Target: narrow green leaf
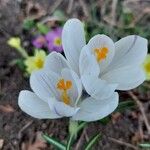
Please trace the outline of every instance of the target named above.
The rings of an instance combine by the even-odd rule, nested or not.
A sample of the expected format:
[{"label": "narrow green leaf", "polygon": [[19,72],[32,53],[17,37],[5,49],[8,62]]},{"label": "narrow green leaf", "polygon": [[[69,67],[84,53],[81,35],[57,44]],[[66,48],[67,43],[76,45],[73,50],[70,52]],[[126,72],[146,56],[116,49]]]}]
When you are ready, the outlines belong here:
[{"label": "narrow green leaf", "polygon": [[60,150],[66,150],[66,146],[60,142],[53,138],[46,135],[43,135],[43,137],[46,141],[54,146]]},{"label": "narrow green leaf", "polygon": [[77,129],[77,133],[87,125],[87,122],[84,122],[80,123],[80,124]]},{"label": "narrow green leaf", "polygon": [[114,111],[117,112],[122,112],[126,110],[127,109],[129,109],[134,108],[135,104],[136,103],[132,100],[128,100],[126,101],[120,102],[116,110]]},{"label": "narrow green leaf", "polygon": [[86,145],[85,150],[91,150],[93,145],[97,143],[95,142],[99,142],[97,141],[101,138],[101,134],[97,133],[99,134],[97,134],[90,139],[89,141]]},{"label": "narrow green leaf", "polygon": [[106,117],[100,120],[100,123],[104,125],[108,125],[106,124],[109,123],[110,119],[111,120],[109,116]]},{"label": "narrow green leaf", "polygon": [[71,134],[67,143],[67,145],[66,150],[71,150],[71,145],[73,141],[74,137],[74,134]]},{"label": "narrow green leaf", "polygon": [[143,143],[139,144],[140,147],[143,148],[150,148],[150,143]]}]

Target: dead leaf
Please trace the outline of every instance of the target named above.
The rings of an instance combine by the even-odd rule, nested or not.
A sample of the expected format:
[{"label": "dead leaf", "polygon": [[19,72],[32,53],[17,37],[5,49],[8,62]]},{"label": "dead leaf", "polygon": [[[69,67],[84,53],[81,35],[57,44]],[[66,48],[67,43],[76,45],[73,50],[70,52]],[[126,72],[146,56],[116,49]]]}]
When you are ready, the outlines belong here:
[{"label": "dead leaf", "polygon": [[4,144],[4,140],[2,139],[0,139],[0,150],[2,149]]},{"label": "dead leaf", "polygon": [[114,125],[121,117],[121,113],[117,112],[113,114],[112,115],[112,121]]},{"label": "dead leaf", "polygon": [[31,1],[30,0],[27,4],[26,10],[27,18],[30,19],[39,19],[41,17],[46,15],[46,11],[44,9],[39,3],[35,3]]},{"label": "dead leaf", "polygon": [[31,138],[30,141],[26,143],[22,143],[21,148],[21,150],[39,150],[44,149],[48,146],[47,145],[45,141],[42,137],[42,133],[41,132],[37,132],[36,134],[36,138],[34,142],[32,142]]},{"label": "dead leaf", "polygon": [[134,132],[136,133],[132,136],[131,140],[133,145],[134,144],[141,143],[139,142],[143,139],[142,138],[139,132]]},{"label": "dead leaf", "polygon": [[8,104],[7,105],[3,106],[5,105],[0,105],[0,111],[4,112],[5,113],[11,113],[15,112],[15,109],[11,106]]}]

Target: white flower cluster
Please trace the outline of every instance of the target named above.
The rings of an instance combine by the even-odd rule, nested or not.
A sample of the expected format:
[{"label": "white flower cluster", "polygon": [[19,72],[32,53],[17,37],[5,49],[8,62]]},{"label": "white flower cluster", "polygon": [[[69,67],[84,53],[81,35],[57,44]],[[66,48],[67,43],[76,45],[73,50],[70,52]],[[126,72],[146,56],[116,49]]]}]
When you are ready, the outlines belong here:
[{"label": "white flower cluster", "polygon": [[147,40],[139,36],[133,35],[128,36],[114,43],[108,36],[99,34],[95,36],[86,44],[83,25],[78,19],[70,19],[65,23],[62,34],[62,43],[65,55],[65,57],[59,53],[53,52],[48,55],[45,61],[44,67],[40,70],[33,72],[30,78],[30,84],[33,92],[24,90],[19,93],[19,105],[22,110],[33,117],[42,119],[47,118],[53,119],[54,118],[69,117],[73,120],[92,121],[102,119],[114,111],[118,105],[119,98],[118,97],[118,93],[114,90],[130,90],[140,85],[146,78],[141,66],[147,54]]}]

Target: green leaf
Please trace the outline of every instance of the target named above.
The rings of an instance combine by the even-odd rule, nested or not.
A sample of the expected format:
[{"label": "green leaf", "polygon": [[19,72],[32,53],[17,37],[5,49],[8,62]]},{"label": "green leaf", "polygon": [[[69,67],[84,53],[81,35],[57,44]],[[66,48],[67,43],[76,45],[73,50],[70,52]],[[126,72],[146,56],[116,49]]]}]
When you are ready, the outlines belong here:
[{"label": "green leaf", "polygon": [[135,102],[132,100],[128,100],[126,101],[120,102],[116,110],[114,111],[117,112],[122,112],[126,110],[126,109],[130,109],[135,107]]},{"label": "green leaf", "polygon": [[85,149],[83,150],[91,150],[93,145],[97,143],[95,142],[99,142],[97,141],[101,139],[101,134],[99,133],[97,134],[90,139],[89,141],[86,145]]},{"label": "green leaf", "polygon": [[109,116],[106,117],[100,120],[100,123],[104,125],[108,125],[106,124],[111,120]]},{"label": "green leaf", "polygon": [[140,147],[143,148],[150,148],[150,143],[143,143],[139,144]]},{"label": "green leaf", "polygon": [[78,132],[84,128],[87,124],[87,122],[81,122],[79,125],[78,122],[74,121],[70,121],[69,129],[70,133],[69,140],[68,138],[67,146],[66,150],[70,150],[72,144],[74,140],[76,140]]},{"label": "green leaf", "polygon": [[16,65],[22,70],[25,70],[25,66],[24,61],[23,59],[13,59],[15,60],[11,61],[9,65],[11,66]]},{"label": "green leaf", "polygon": [[37,23],[37,27],[38,31],[42,34],[47,34],[49,30],[49,28],[45,25],[41,23]]},{"label": "green leaf", "polygon": [[44,134],[43,137],[46,141],[54,146],[60,150],[66,150],[66,146],[60,142],[55,139]]},{"label": "green leaf", "polygon": [[83,122],[81,123],[80,123],[77,129],[77,133],[82,129],[88,124],[87,122]]},{"label": "green leaf", "polygon": [[56,10],[55,12],[54,10],[53,16],[59,19],[60,20],[65,20],[66,18],[64,12],[60,10]]},{"label": "green leaf", "polygon": [[25,19],[23,23],[23,27],[25,30],[29,30],[33,28],[34,26],[35,28],[35,22],[32,20],[26,19],[26,21]]}]

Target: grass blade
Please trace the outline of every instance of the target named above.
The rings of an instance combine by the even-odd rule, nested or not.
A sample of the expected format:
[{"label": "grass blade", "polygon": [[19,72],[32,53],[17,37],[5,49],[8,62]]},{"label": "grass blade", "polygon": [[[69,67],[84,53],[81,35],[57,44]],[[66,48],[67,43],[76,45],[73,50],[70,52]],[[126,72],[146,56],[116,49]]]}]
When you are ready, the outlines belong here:
[{"label": "grass blade", "polygon": [[60,150],[66,150],[66,146],[60,142],[55,139],[52,138],[46,135],[43,135],[43,137],[46,141],[54,146]]},{"label": "grass blade", "polygon": [[85,148],[85,150],[91,150],[93,145],[96,144],[97,141],[101,138],[101,134],[97,133],[99,134],[97,134],[90,139]]}]

